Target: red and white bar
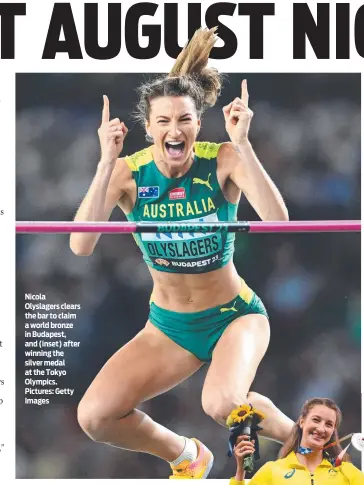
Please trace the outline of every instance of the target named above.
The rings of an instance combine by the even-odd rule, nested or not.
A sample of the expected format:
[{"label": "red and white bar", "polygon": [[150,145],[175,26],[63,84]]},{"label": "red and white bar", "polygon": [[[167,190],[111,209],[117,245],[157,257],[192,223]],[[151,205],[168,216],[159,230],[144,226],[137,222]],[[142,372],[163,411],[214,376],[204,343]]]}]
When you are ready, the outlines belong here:
[{"label": "red and white bar", "polygon": [[73,233],[77,232],[90,233],[117,233],[168,232],[204,232],[209,231],[213,232],[217,231],[238,232],[265,233],[301,233],[314,232],[318,233],[329,232],[361,232],[361,221],[357,220],[340,220],[336,221],[300,221],[270,222],[260,221],[248,222],[244,221],[236,222],[217,222],[212,224],[195,222],[189,223],[186,221],[182,222],[164,223],[106,222],[56,222],[16,221],[16,231],[18,234],[41,233]]},{"label": "red and white bar", "polygon": [[357,220],[344,220],[330,221],[326,221],[298,221],[276,222],[254,221],[249,223],[250,228],[249,231],[251,233],[256,232],[254,233],[297,232],[361,232],[361,221]]},{"label": "red and white bar", "polygon": [[52,234],[61,233],[73,233],[77,232],[88,233],[132,233],[137,232],[137,224],[128,222],[62,222],[54,221],[44,222],[23,221],[19,222],[16,222],[16,232],[24,234],[27,233],[54,233]]}]

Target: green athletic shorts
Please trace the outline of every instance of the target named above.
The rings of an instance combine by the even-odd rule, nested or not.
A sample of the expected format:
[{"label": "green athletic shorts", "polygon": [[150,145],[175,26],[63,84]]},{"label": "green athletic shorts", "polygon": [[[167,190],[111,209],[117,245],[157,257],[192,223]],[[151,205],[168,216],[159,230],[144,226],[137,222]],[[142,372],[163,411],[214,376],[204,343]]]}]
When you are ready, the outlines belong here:
[{"label": "green athletic shorts", "polygon": [[211,361],[213,351],[217,343],[227,326],[240,316],[251,314],[260,314],[264,315],[268,318],[267,312],[261,300],[244,282],[242,291],[235,299],[223,305],[198,312],[192,313],[178,313],[158,307],[151,299],[149,319],[151,323],[176,343],[193,354],[201,361]]}]

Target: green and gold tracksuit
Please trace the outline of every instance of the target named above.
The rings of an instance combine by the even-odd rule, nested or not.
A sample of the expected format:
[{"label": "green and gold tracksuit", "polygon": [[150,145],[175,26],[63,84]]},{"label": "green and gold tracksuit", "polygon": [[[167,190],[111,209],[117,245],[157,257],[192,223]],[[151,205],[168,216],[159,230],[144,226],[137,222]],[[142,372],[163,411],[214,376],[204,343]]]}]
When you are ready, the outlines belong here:
[{"label": "green and gold tracksuit", "polygon": [[335,467],[325,458],[312,474],[304,465],[299,463],[295,453],[291,452],[286,458],[265,463],[256,473],[250,481],[246,480],[238,481],[233,478],[230,481],[230,485],[266,485],[364,485],[364,474],[352,464],[344,461],[340,466]]}]

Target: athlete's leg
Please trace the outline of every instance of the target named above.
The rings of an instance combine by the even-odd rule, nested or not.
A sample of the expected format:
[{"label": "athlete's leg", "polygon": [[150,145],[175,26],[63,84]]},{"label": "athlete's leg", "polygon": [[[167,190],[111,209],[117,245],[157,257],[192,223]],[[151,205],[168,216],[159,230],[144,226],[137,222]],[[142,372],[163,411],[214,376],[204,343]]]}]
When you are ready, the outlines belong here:
[{"label": "athlete's leg", "polygon": [[261,424],[263,430],[260,434],[271,439],[282,442],[288,437],[294,423],[286,416],[267,398],[255,392],[248,392],[254,379],[258,366],[268,347],[270,333],[268,319],[262,314],[250,314],[238,318],[228,326],[214,349],[211,365],[207,374],[202,394],[202,404],[206,413],[219,423],[224,425],[227,417],[234,408],[245,403],[250,403],[256,408],[264,413],[266,417]]},{"label": "athlete's leg", "polygon": [[194,355],[179,346],[148,322],[145,328],[132,340],[111,357],[93,381],[79,405],[78,412],[78,418],[80,426],[94,440],[130,450],[146,452],[157,456],[168,461],[173,461],[182,453],[185,439],[156,423],[144,413],[135,409],[137,405],[146,400],[172,388],[195,372],[202,364]]}]

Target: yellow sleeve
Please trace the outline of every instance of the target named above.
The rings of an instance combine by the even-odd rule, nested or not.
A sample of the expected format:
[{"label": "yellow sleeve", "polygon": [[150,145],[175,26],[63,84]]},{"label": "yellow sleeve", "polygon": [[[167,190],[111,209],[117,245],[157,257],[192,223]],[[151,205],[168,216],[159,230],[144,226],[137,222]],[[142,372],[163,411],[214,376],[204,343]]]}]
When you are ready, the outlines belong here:
[{"label": "yellow sleeve", "polygon": [[364,485],[364,476],[363,472],[362,472],[351,463],[343,463],[342,468],[342,472],[345,477],[349,480],[349,484],[352,485]]},{"label": "yellow sleeve", "polygon": [[271,461],[264,464],[256,473],[252,478],[249,483],[249,485],[272,485],[272,471],[273,463],[275,463]]},{"label": "yellow sleeve", "polygon": [[245,480],[240,481],[235,479],[233,476],[230,480],[230,485],[245,485]]}]

